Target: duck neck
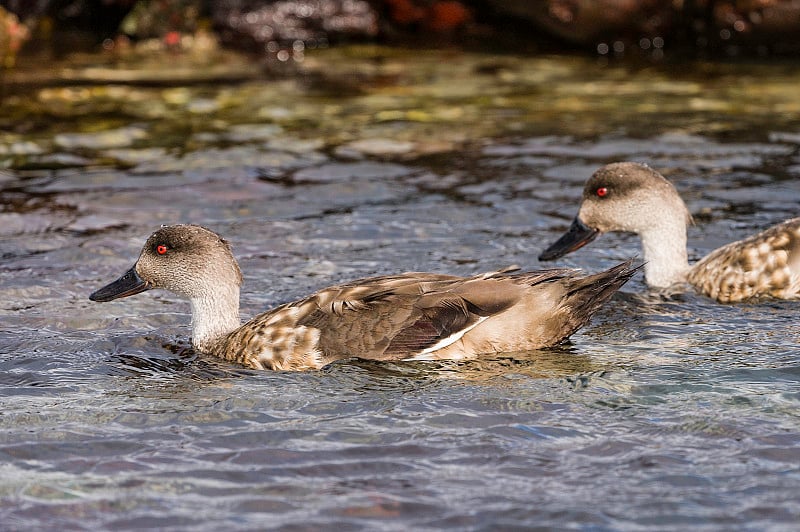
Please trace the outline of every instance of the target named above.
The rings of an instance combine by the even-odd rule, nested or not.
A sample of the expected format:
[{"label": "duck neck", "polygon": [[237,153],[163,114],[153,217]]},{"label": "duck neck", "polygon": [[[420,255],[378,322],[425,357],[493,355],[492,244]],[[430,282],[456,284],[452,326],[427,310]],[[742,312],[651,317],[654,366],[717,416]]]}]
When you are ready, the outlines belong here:
[{"label": "duck neck", "polygon": [[233,284],[218,287],[212,291],[190,299],[192,311],[192,343],[195,348],[204,352],[210,352],[219,340],[240,326],[239,309],[239,287]]},{"label": "duck neck", "polygon": [[662,219],[647,231],[641,233],[642,244],[645,264],[644,269],[646,282],[650,287],[659,288],[667,287],[673,284],[685,281],[689,268],[686,244],[686,224],[681,220],[670,220]]}]

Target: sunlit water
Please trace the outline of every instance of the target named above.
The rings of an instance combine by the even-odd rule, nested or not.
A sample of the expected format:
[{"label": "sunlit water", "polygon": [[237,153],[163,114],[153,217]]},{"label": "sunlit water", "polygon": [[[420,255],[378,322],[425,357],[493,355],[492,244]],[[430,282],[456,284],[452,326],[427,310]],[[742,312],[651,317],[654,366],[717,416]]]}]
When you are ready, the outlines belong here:
[{"label": "sunlit water", "polygon": [[[255,372],[195,354],[189,347],[189,305],[164,291],[104,304],[90,303],[87,294],[130,268],[144,240],[161,223],[189,222],[205,224],[230,239],[245,275],[241,306],[247,316],[332,283],[370,275],[418,269],[465,274],[516,264],[536,269],[538,253],[564,231],[576,210],[583,182],[597,166],[615,160],[645,161],[672,178],[696,219],[689,235],[691,258],[797,214],[800,203],[800,70],[788,67],[708,66],[633,70],[580,60],[416,53],[375,61],[328,52],[329,76],[353,82],[343,88],[296,79],[186,88],[89,87],[40,89],[6,97],[2,111],[0,193],[0,529],[294,529],[385,530],[567,528],[591,530],[707,529],[792,530],[800,520],[800,309],[796,301],[721,305],[691,293],[665,298],[648,292],[639,276],[567,344],[556,349],[456,362],[382,363],[349,360],[309,373]],[[559,263],[594,272],[640,252],[636,239],[620,235],[606,235]]]}]

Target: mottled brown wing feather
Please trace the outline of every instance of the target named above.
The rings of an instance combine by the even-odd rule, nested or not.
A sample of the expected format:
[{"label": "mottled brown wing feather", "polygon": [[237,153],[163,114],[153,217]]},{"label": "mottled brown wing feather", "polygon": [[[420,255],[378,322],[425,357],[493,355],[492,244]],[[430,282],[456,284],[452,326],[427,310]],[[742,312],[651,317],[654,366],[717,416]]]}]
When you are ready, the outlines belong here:
[{"label": "mottled brown wing feather", "polygon": [[735,302],[762,295],[788,299],[800,297],[800,218],[795,218],[784,222],[746,239],[729,244],[714,251],[695,264],[689,272],[688,279],[700,292],[723,303]]},{"label": "mottled brown wing feather", "polygon": [[453,289],[452,294],[462,298],[472,307],[472,311],[481,316],[489,316],[503,311],[519,301],[523,294],[521,287],[529,287],[574,275],[577,271],[563,268],[555,268],[531,272],[511,273],[496,273],[492,275],[473,278]]},{"label": "mottled brown wing feather", "polygon": [[368,279],[327,289],[313,296],[318,302],[318,308],[298,321],[298,325],[316,327],[321,331],[319,343],[321,350],[330,353],[348,351],[354,355],[376,359],[394,359],[412,356],[473,325],[480,319],[503,311],[515,304],[523,293],[522,288],[564,277],[573,271],[566,269],[553,269],[515,274],[508,269],[467,278],[434,274],[412,273]]},{"label": "mottled brown wing feather", "polygon": [[461,299],[450,299],[440,299],[434,307],[422,309],[421,317],[410,325],[398,331],[391,340],[384,353],[386,357],[391,358],[406,357],[420,352],[472,325],[481,317],[469,309],[469,303]]},{"label": "mottled brown wing feather", "polygon": [[323,353],[349,353],[354,356],[377,359],[396,358],[395,354],[386,354],[387,348],[400,331],[417,323],[418,339],[411,341],[412,334],[407,337],[408,343],[421,344],[423,336],[431,336],[436,327],[415,304],[423,294],[439,285],[460,282],[462,278],[446,275],[410,272],[406,274],[376,277],[327,288],[293,305],[302,306],[304,302],[313,302],[312,310],[299,318],[296,325],[316,328],[320,331],[319,348]]}]

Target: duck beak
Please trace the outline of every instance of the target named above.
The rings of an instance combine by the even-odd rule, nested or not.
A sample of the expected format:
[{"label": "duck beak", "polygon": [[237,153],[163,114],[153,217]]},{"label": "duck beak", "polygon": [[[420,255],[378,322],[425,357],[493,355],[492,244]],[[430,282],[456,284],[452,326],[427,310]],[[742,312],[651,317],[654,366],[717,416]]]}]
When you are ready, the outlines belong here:
[{"label": "duck beak", "polygon": [[545,261],[554,260],[580,248],[594,240],[600,231],[587,226],[576,216],[567,232],[563,235],[553,244],[540,254],[539,261]]},{"label": "duck beak", "polygon": [[152,288],[148,282],[140,278],[134,266],[121,277],[115,281],[107,285],[92,293],[89,297],[90,301],[105,302],[120,298],[137,294]]}]

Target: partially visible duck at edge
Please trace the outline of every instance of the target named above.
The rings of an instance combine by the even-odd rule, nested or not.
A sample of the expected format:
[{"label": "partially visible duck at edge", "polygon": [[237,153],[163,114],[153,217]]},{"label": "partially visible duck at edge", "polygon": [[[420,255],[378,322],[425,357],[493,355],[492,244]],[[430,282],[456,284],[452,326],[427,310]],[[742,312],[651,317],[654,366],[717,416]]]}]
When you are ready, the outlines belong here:
[{"label": "partially visible duck at edge", "polygon": [[488,353],[529,350],[559,344],[581,327],[638,269],[630,260],[598,274],[584,276],[573,270],[559,268],[519,273],[513,268],[466,277],[427,273],[408,273],[363,279],[326,288],[307,297],[269,310],[242,324],[239,317],[239,297],[242,275],[228,243],[214,232],[196,225],[164,226],[148,238],[135,265],[119,279],[93,293],[90,300],[104,302],[139,293],[152,288],[162,288],[189,299],[192,311],[192,345],[199,351],[256,369],[303,370],[320,368],[336,360],[353,357],[382,360],[465,358]]},{"label": "partially visible duck at edge", "polygon": [[633,232],[639,235],[642,240],[645,281],[651,288],[666,288],[679,283],[690,283],[699,292],[722,303],[730,303],[763,296],[784,299],[800,299],[800,217],[787,220],[748,238],[728,244],[712,252],[691,267],[688,263],[686,241],[687,224],[692,223],[691,215],[673,185],[657,172],[644,164],[621,162],[604,166],[594,173],[585,186],[579,211],[567,233],[543,252],[538,259],[544,261],[556,259],[583,246],[595,239],[598,234],[611,231]]}]

